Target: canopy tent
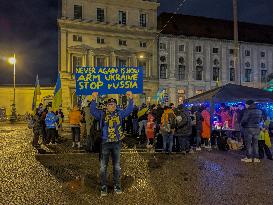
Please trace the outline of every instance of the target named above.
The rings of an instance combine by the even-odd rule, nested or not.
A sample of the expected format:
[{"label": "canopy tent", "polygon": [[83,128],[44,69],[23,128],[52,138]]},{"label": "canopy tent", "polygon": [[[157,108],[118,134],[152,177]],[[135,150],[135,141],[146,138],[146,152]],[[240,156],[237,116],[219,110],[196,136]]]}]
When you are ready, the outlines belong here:
[{"label": "canopy tent", "polygon": [[268,91],[256,88],[252,88],[250,87],[233,84],[226,84],[226,85],[212,89],[203,93],[190,98],[186,99],[186,103],[202,103],[206,102],[211,103],[234,102],[238,101],[243,102],[248,100],[252,100],[256,102],[273,102],[273,93]]}]

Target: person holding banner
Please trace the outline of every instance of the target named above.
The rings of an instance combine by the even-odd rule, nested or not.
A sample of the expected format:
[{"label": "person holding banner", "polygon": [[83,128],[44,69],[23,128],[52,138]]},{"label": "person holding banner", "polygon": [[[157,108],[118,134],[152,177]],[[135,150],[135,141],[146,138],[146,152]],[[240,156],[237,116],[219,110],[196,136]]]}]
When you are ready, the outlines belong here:
[{"label": "person holding banner", "polygon": [[133,98],[132,96],[132,92],[128,91],[126,94],[129,100],[128,106],[123,110],[117,110],[117,103],[116,99],[110,98],[107,102],[106,111],[98,110],[97,107],[96,100],[99,92],[92,92],[92,101],[90,105],[90,109],[91,113],[96,119],[100,121],[100,126],[102,130],[102,134],[101,139],[102,137],[101,150],[100,168],[101,186],[101,196],[107,196],[107,169],[110,153],[112,157],[113,169],[114,190],[117,195],[122,193],[120,181],[120,159],[121,141],[124,137],[124,133],[122,131],[122,121],[132,113],[134,106]]}]

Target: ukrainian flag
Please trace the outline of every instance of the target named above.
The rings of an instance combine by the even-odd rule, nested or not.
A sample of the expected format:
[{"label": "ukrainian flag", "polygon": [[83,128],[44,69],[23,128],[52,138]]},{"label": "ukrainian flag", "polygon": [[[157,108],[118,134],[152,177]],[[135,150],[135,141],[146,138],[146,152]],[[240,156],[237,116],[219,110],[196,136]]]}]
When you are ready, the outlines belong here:
[{"label": "ukrainian flag", "polygon": [[54,96],[53,100],[52,105],[53,110],[56,111],[61,107],[62,103],[62,94],[61,83],[60,74],[59,72],[54,92]]},{"label": "ukrainian flag", "polygon": [[37,74],[36,79],[34,93],[32,105],[32,111],[35,111],[37,102],[37,96],[40,95],[41,95],[40,86],[38,76]]}]

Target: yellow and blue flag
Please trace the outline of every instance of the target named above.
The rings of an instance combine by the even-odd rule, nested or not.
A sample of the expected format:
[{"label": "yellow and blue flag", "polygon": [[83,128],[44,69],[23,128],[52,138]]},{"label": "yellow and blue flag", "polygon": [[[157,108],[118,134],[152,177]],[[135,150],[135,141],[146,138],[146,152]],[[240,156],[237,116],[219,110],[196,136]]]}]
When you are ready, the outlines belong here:
[{"label": "yellow and blue flag", "polygon": [[37,74],[36,79],[34,93],[32,105],[32,111],[35,111],[37,102],[37,96],[40,95],[41,95],[40,86],[38,76]]},{"label": "yellow and blue flag", "polygon": [[53,100],[52,105],[53,110],[56,111],[61,107],[62,103],[62,94],[61,83],[60,74],[59,72],[54,92],[54,96]]}]

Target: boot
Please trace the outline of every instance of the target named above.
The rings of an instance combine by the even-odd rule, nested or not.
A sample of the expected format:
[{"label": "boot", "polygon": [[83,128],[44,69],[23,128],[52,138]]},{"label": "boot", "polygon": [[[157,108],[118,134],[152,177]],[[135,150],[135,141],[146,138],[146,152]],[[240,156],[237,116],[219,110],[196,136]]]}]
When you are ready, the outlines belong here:
[{"label": "boot", "polygon": [[80,142],[77,142],[78,149],[79,148],[81,148],[81,146]]},{"label": "boot", "polygon": [[72,143],[72,148],[76,147],[75,146],[75,142]]}]

